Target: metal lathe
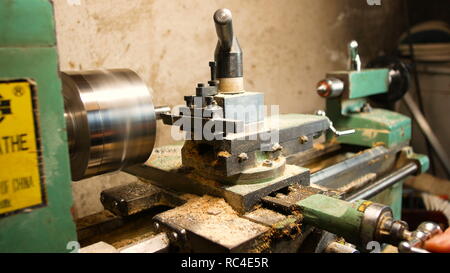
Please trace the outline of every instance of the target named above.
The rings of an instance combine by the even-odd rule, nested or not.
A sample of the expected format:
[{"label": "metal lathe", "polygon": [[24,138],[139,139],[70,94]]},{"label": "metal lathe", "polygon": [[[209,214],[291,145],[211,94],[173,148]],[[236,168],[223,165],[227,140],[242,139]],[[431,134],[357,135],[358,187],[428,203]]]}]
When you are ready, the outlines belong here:
[{"label": "metal lathe", "polygon": [[[424,241],[441,232],[439,226],[428,221],[412,232],[401,218],[402,181],[409,176],[426,172],[429,164],[427,156],[416,154],[409,145],[411,137],[411,119],[401,114],[371,105],[371,97],[387,94],[406,73],[392,68],[362,69],[356,40],[348,44],[349,66],[329,73],[317,84],[317,93],[326,100],[326,108],[313,114],[267,114],[263,90],[247,90],[244,85],[243,53],[233,28],[231,11],[219,8],[213,16],[218,39],[213,61],[209,62],[210,78],[192,88],[192,95],[184,96],[185,106],[154,107],[148,88],[138,74],[128,69],[85,71],[59,71],[52,5],[46,1],[22,1],[0,5],[0,17],[9,24],[0,24],[0,188],[0,252],[68,252],[70,243],[83,241],[81,252],[94,252],[92,246],[116,236],[127,242],[108,248],[113,252],[369,252],[374,244],[398,246],[399,252],[426,252],[422,247]],[[139,178],[137,182],[104,190],[99,197],[105,209],[103,216],[75,225],[70,212],[72,202],[71,185],[80,179],[122,170]],[[176,145],[154,147],[158,120],[185,133],[185,141]],[[33,27],[18,30],[26,22]]]}]

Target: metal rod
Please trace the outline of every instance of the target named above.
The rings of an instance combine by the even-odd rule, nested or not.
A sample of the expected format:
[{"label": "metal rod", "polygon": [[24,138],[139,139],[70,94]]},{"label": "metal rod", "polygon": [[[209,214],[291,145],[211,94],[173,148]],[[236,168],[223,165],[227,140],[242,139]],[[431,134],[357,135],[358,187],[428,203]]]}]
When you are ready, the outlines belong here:
[{"label": "metal rod", "polygon": [[232,15],[230,10],[226,9],[220,9],[215,12],[215,13],[213,17],[215,22],[216,30],[218,38],[220,42],[222,48],[226,50],[230,50],[232,46],[234,37],[232,21]]},{"label": "metal rod", "polygon": [[381,192],[387,188],[397,183],[408,176],[413,174],[417,171],[418,167],[415,163],[410,163],[405,166],[383,178],[379,180],[367,187],[358,192],[355,193],[344,199],[347,201],[352,202],[357,200],[361,200],[368,199],[372,197]]},{"label": "metal rod", "polygon": [[168,106],[157,106],[156,108],[155,106],[155,111],[156,119],[158,120],[162,119],[161,114],[169,113],[171,112],[171,108]]},{"label": "metal rod", "polygon": [[403,101],[413,116],[420,128],[423,133],[429,141],[433,149],[446,172],[448,177],[450,177],[450,163],[448,155],[444,152],[446,151],[434,133],[426,119],[408,92],[404,97]]},{"label": "metal rod", "polygon": [[361,69],[361,61],[358,50],[358,45],[357,41],[354,41],[354,40],[350,42],[348,46],[350,63],[349,68],[351,70],[360,71]]}]

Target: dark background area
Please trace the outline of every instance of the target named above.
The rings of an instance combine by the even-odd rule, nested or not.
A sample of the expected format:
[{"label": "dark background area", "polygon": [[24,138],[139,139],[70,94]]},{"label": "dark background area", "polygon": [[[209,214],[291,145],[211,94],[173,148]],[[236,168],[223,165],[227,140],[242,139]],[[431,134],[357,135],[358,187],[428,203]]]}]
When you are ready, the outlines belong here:
[{"label": "dark background area", "polygon": [[412,25],[422,22],[430,20],[440,20],[445,21],[450,24],[450,0],[405,0],[409,12],[409,16],[411,24]]}]

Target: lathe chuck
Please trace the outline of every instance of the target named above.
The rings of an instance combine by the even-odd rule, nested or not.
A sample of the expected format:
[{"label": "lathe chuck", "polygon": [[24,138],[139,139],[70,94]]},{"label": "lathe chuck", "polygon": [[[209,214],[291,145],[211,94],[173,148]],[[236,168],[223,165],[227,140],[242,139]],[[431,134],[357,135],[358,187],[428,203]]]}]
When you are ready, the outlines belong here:
[{"label": "lathe chuck", "polygon": [[154,147],[156,130],[156,116],[150,92],[143,80],[134,71],[123,69],[116,69],[112,70],[106,70],[75,72],[61,72],[65,106],[65,117],[67,128],[72,178],[75,181],[92,176],[120,170],[127,166],[145,162],[149,157]]}]

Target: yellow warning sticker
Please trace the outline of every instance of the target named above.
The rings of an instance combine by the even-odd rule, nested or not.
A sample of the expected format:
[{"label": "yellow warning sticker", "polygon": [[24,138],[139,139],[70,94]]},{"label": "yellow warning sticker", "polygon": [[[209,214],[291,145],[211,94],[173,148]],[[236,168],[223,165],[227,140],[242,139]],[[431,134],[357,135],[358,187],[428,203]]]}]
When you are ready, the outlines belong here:
[{"label": "yellow warning sticker", "polygon": [[42,168],[40,162],[41,153],[36,115],[36,97],[35,90],[32,83],[25,80],[19,80],[15,81],[0,81],[0,216],[18,212],[28,209],[34,208],[45,204],[45,195]]}]

